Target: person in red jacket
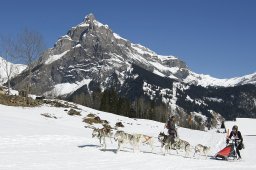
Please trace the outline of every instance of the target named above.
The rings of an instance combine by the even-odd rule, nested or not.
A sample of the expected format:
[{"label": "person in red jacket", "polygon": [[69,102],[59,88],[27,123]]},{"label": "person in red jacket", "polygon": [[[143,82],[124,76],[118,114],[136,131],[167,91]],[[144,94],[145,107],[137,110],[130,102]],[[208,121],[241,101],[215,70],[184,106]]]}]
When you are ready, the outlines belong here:
[{"label": "person in red jacket", "polygon": [[227,139],[226,143],[228,144],[230,139],[236,140],[235,141],[236,152],[238,156],[238,159],[241,159],[241,155],[239,150],[243,149],[244,147],[243,142],[243,138],[240,131],[238,131],[238,127],[239,126],[235,125],[232,127],[232,131],[230,133],[229,137]]}]

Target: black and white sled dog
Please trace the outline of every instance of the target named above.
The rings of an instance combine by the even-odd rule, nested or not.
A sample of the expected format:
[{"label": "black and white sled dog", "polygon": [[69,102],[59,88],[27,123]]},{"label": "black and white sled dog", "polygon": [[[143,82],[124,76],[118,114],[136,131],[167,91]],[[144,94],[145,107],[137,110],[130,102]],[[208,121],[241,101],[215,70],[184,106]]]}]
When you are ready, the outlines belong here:
[{"label": "black and white sled dog", "polygon": [[185,151],[185,157],[187,157],[191,152],[191,147],[190,143],[177,137],[173,140],[175,141],[174,146],[177,152],[178,155],[178,150],[182,150]]},{"label": "black and white sled dog", "polygon": [[101,146],[105,149],[106,149],[106,137],[110,138],[111,144],[112,142],[111,138],[113,134],[111,131],[112,130],[104,127],[103,128],[99,129],[101,128],[94,128],[92,132],[92,138],[97,137],[99,140]]},{"label": "black and white sled dog", "polygon": [[169,152],[170,152],[170,148],[171,149],[177,150],[176,151],[178,155],[178,150],[184,150],[185,152],[185,157],[188,156],[188,155],[191,151],[191,146],[188,142],[177,137],[175,138],[172,137],[163,133],[164,132],[160,132],[159,136],[158,134],[158,139],[161,144],[161,147],[164,148],[164,155]]},{"label": "black and white sled dog", "polygon": [[117,131],[114,136],[114,138],[118,143],[117,153],[121,148],[123,144],[130,144],[132,146],[133,150],[134,153],[136,149],[139,151],[140,151],[139,146],[143,143],[150,145],[153,152],[153,137],[141,134],[130,134],[123,131]]},{"label": "black and white sled dog", "polygon": [[204,155],[205,156],[205,160],[206,159],[210,151],[210,147],[205,146],[201,144],[199,144],[195,146],[194,153],[194,157],[196,153],[199,153],[200,156]]},{"label": "black and white sled dog", "polygon": [[[159,136],[158,134],[158,139],[161,144],[162,152],[165,154],[170,152],[171,151],[169,150],[174,148],[174,138],[170,137],[172,136],[167,135],[163,132],[160,132]],[[163,152],[163,148],[164,148],[164,152]]]},{"label": "black and white sled dog", "polygon": [[139,147],[139,142],[140,138],[139,137],[135,137],[134,135],[127,133],[123,131],[116,131],[116,132],[114,136],[115,141],[119,142],[118,143],[117,153],[119,151],[120,151],[121,148],[123,144],[130,144],[133,148],[133,152],[135,152],[135,149]]}]

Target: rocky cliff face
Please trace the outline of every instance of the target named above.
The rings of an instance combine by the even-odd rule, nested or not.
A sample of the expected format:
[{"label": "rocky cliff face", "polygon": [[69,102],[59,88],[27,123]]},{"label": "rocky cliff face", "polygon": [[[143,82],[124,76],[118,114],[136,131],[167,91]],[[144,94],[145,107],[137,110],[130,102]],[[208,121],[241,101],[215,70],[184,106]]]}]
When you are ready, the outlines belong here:
[{"label": "rocky cliff face", "polygon": [[[72,101],[79,102],[88,106],[108,111],[107,106],[114,104],[112,108],[125,105],[129,107],[127,112],[134,117],[144,117],[164,121],[168,113],[178,114],[181,118],[180,120],[187,119],[189,115],[199,116],[201,122],[209,122],[209,118],[215,119],[213,115],[222,115],[226,118],[234,118],[235,115],[244,115],[252,117],[256,117],[255,103],[242,100],[248,95],[254,101],[256,96],[255,89],[255,85],[235,87],[238,85],[249,84],[256,84],[256,74],[241,78],[225,80],[216,79],[209,76],[196,74],[187,68],[186,63],[173,56],[162,56],[139,44],[134,44],[115,33],[106,25],[104,25],[97,21],[93,15],[89,14],[80,24],[72,28],[55,43],[54,47],[45,52],[43,56],[36,62],[32,71],[32,92],[38,94],[52,96],[60,96],[68,99]],[[25,86],[27,78],[27,72],[22,74],[12,80],[13,87],[17,89],[21,89]],[[225,92],[229,96],[234,96],[234,102],[229,106],[230,98],[225,96]],[[231,106],[238,108],[228,112],[225,110],[231,108]],[[157,118],[157,112],[161,112],[161,118]],[[120,114],[118,108],[112,112]],[[245,87],[251,90],[243,91]],[[222,86],[228,86],[227,90]],[[112,103],[115,99],[118,103]],[[219,104],[211,104],[215,102]]]},{"label": "rocky cliff face", "polygon": [[[180,80],[188,76],[188,69],[185,63],[177,58],[172,56],[160,56],[148,49],[138,44],[134,44],[114,33],[112,31],[109,27],[98,22],[92,14],[90,14],[85,18],[83,22],[76,26],[71,28],[66,35],[60,38],[56,43],[53,48],[49,49],[39,60],[33,71],[33,83],[36,87],[35,93],[43,93],[54,88],[55,85],[66,83],[80,83],[85,79],[96,79],[99,81],[104,82],[109,75],[116,71],[121,73],[131,67],[131,64],[135,64],[152,72],[159,74],[163,77],[168,77]],[[15,88],[22,88],[23,84],[22,82],[16,83],[14,79]]]}]

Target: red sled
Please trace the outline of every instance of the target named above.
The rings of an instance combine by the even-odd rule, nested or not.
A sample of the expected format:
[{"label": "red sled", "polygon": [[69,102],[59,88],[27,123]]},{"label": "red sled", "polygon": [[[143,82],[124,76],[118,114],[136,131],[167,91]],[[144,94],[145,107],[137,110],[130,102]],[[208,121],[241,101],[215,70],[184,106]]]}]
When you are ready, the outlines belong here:
[{"label": "red sled", "polygon": [[236,159],[235,158],[237,157],[235,148],[234,144],[230,144],[228,145],[217,153],[214,157],[217,159],[221,159],[228,160],[230,158]]}]

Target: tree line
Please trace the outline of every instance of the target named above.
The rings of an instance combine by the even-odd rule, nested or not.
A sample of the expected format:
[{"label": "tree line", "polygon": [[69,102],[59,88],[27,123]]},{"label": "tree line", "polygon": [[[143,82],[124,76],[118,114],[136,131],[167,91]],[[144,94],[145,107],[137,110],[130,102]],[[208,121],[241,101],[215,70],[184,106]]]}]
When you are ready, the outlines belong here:
[{"label": "tree line", "polygon": [[132,118],[148,119],[157,121],[162,122],[166,122],[170,115],[176,115],[177,124],[182,127],[200,130],[204,130],[207,125],[211,127],[216,125],[216,122],[211,118],[206,122],[204,123],[201,117],[190,114],[192,113],[187,113],[184,109],[180,108],[172,108],[166,104],[162,102],[157,101],[148,99],[146,96],[142,96],[138,97],[133,100],[128,99],[124,96],[120,96],[116,90],[112,89],[107,89],[103,92],[97,91],[90,93],[87,92],[86,88],[84,88],[76,94],[68,98],[70,101],[90,107],[95,109],[120,115]]}]

